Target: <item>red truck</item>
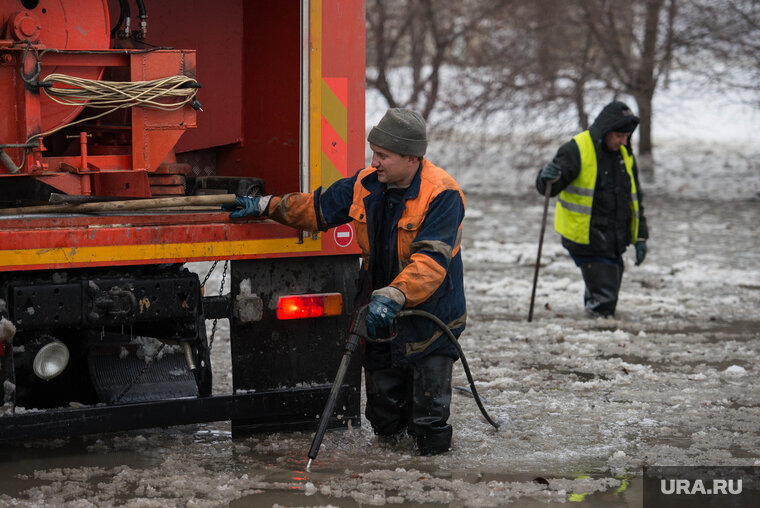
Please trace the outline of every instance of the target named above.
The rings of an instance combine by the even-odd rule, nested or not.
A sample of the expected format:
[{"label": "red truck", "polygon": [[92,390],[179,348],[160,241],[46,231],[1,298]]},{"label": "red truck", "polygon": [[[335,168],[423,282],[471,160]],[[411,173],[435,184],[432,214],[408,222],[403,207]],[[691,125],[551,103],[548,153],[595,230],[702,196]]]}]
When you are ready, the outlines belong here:
[{"label": "red truck", "polygon": [[[309,429],[317,424],[348,334],[360,261],[350,225],[321,233],[298,231],[264,219],[232,220],[218,206],[236,194],[279,194],[323,188],[364,166],[364,108],[365,28],[363,0],[227,0],[216,2],[177,0],[0,0],[0,229],[0,378],[4,402],[0,423],[0,439],[28,439],[232,419],[233,433]],[[214,394],[206,319],[230,318],[233,394]],[[204,295],[203,282],[184,263],[199,261],[221,261],[232,285],[228,295]],[[359,424],[359,367],[348,375],[332,426]]]}]

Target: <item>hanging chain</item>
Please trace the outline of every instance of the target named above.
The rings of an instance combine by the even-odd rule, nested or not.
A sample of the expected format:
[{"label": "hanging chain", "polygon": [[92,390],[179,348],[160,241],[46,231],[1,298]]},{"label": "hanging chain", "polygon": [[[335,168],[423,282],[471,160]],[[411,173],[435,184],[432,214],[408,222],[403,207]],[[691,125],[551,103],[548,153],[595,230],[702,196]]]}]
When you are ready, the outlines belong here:
[{"label": "hanging chain", "polygon": [[206,283],[210,277],[218,263],[218,261],[214,261],[211,267],[207,273],[202,283],[201,284],[201,289],[203,289]]},{"label": "hanging chain", "polygon": [[[227,271],[229,264],[229,260],[225,260],[223,267],[223,270],[220,287],[219,296],[223,296],[224,286],[226,278]],[[215,318],[212,323],[212,329],[208,344],[209,354],[213,346],[218,319]],[[214,262],[205,277],[200,287],[203,288],[217,265],[219,261],[214,261]]]}]

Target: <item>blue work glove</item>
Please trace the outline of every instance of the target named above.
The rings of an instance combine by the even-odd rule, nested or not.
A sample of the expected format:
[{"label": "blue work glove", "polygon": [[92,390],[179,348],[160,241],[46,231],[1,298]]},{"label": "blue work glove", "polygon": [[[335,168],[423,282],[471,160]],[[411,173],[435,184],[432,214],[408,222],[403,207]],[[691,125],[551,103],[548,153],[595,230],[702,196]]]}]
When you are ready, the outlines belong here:
[{"label": "blue work glove", "polygon": [[394,320],[401,309],[403,305],[392,299],[381,294],[373,294],[369,303],[366,321],[368,336],[370,338],[377,338],[377,333],[384,329],[389,329]]},{"label": "blue work glove", "polygon": [[636,260],[635,265],[637,266],[641,264],[644,260],[646,256],[647,252],[647,246],[645,241],[640,239],[636,242],[635,246],[636,254]]},{"label": "blue work glove", "polygon": [[560,168],[553,160],[543,167],[540,173],[540,178],[546,181],[553,181],[557,179],[560,173]]},{"label": "blue work glove", "polygon": [[233,219],[244,217],[258,217],[266,214],[267,207],[272,196],[237,196],[235,204],[222,204],[222,210],[231,211],[230,218]]}]

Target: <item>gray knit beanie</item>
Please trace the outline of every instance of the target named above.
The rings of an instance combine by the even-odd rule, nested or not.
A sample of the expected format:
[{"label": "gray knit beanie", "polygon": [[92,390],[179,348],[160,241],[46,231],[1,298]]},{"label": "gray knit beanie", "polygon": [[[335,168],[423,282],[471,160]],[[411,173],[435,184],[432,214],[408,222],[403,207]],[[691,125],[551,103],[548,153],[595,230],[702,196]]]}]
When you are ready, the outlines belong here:
[{"label": "gray knit beanie", "polygon": [[425,119],[418,113],[409,109],[397,108],[390,108],[376,126],[372,128],[367,138],[368,142],[401,155],[422,156],[425,154],[427,145]]}]

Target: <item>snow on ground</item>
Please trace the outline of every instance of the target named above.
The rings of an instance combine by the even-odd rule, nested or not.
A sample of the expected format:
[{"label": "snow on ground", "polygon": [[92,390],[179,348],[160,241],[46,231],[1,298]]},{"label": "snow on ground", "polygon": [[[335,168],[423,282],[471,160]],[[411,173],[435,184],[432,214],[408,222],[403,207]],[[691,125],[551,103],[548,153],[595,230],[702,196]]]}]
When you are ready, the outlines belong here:
[{"label": "snow on ground", "polygon": [[[760,395],[755,388],[760,378],[760,337],[757,310],[760,306],[760,259],[751,226],[760,218],[760,201],[714,202],[653,198],[647,207],[653,231],[648,258],[640,268],[628,263],[616,320],[592,320],[583,316],[581,278],[551,231],[547,231],[533,323],[526,322],[542,197],[512,197],[474,194],[470,196],[463,248],[466,264],[469,324],[461,342],[489,414],[504,424],[497,432],[482,419],[471,397],[457,390],[452,404],[453,448],[450,453],[428,459],[416,456],[409,439],[393,445],[376,441],[365,420],[361,428],[328,433],[312,472],[303,471],[311,433],[275,434],[233,441],[226,423],[88,437],[68,443],[37,444],[5,452],[6,473],[0,483],[0,504],[24,506],[234,506],[363,506],[371,505],[432,506],[550,506],[585,498],[604,506],[640,506],[642,465],[760,465]],[[230,392],[228,323],[219,321],[212,358],[218,393]],[[209,295],[218,292],[220,265],[206,287]],[[454,384],[467,385],[461,366],[456,366]],[[689,227],[689,217],[707,225]],[[193,267],[205,275],[208,263]],[[534,482],[540,476],[549,484]]]},{"label": "snow on ground", "polygon": [[[499,137],[461,137],[462,144],[433,139],[429,157],[454,174],[465,187],[468,203],[463,242],[469,322],[461,342],[488,412],[503,425],[495,431],[482,419],[472,398],[458,389],[452,402],[453,448],[448,454],[427,458],[417,457],[409,439],[396,444],[379,443],[364,420],[362,427],[328,434],[311,473],[304,470],[311,433],[274,434],[232,441],[228,423],[151,430],[24,445],[4,450],[0,480],[0,505],[17,506],[421,506],[552,506],[585,499],[596,506],[641,506],[641,470],[644,465],[760,465],[760,314],[760,257],[755,229],[760,217],[758,148],[751,146],[751,133],[760,131],[757,112],[715,125],[716,143],[703,128],[677,131],[700,113],[719,113],[729,106],[712,103],[684,109],[685,117],[678,119],[680,95],[659,98],[672,120],[671,128],[658,127],[657,180],[644,184],[646,212],[650,226],[649,256],[638,268],[629,252],[618,313],[614,320],[589,320],[582,312],[583,282],[551,227],[552,205],[543,250],[533,323],[526,322],[544,199],[532,189],[536,171],[570,133],[535,145],[519,132]],[[212,355],[217,393],[231,393],[228,321],[219,320]],[[221,264],[209,280],[205,294],[219,293]],[[460,363],[456,364],[454,385],[467,385]],[[204,276],[211,263],[197,263],[191,267]],[[369,110],[367,124],[372,125],[383,111]],[[722,128],[732,129],[730,136],[716,135]]]}]

